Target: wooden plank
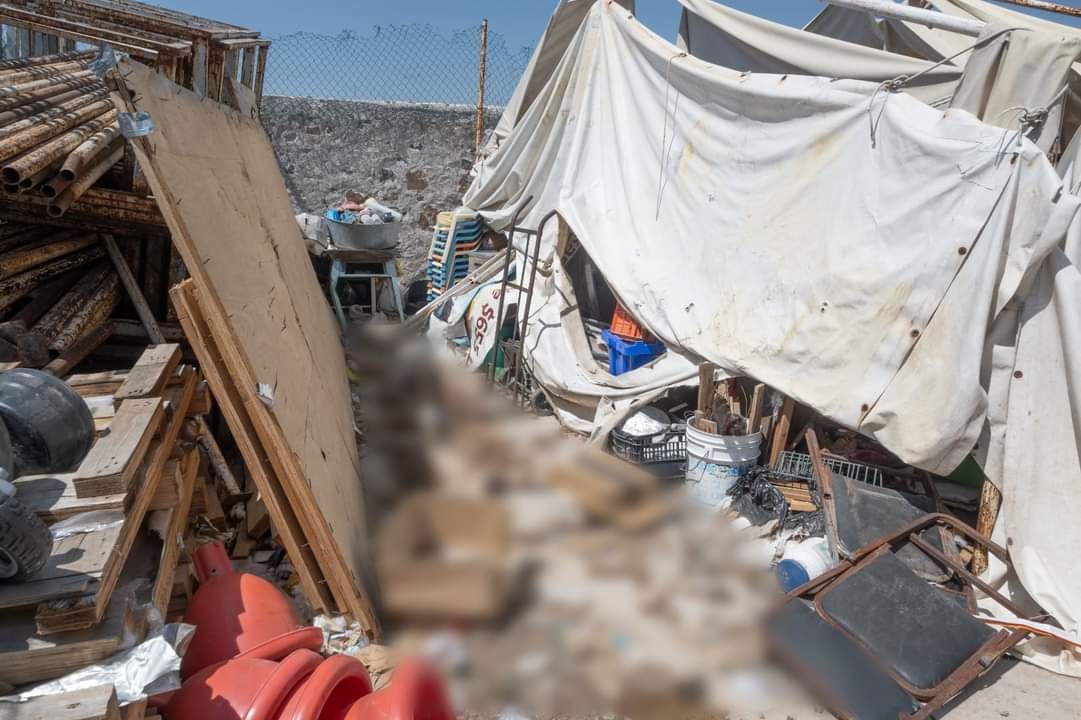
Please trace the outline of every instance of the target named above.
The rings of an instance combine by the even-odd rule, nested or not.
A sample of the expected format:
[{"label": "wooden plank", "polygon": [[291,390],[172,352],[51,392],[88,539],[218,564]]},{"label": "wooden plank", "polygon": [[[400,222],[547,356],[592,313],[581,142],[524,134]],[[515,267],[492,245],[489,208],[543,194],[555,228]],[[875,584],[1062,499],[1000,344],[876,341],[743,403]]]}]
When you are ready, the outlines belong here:
[{"label": "wooden plank", "polygon": [[768,467],[775,468],[780,460],[782,453],[785,449],[795,404],[793,399],[785,397],[776,425],[774,427],[771,443]]},{"label": "wooden plank", "polygon": [[122,720],[114,687],[110,685],[103,685],[93,688],[37,697],[22,703],[0,703],[0,720]]},{"label": "wooden plank", "polygon": [[[166,341],[154,315],[148,304],[138,283],[119,248],[114,237],[108,234],[102,234],[102,239],[108,254],[132,304],[152,343],[156,345],[163,345]],[[177,352],[177,362],[179,362],[179,346]]]},{"label": "wooden plank", "polygon": [[152,601],[164,618],[167,613],[169,602],[172,595],[176,567],[184,546],[184,539],[193,492],[200,465],[200,459],[197,451],[193,450],[184,460],[180,476],[181,482],[178,501],[171,512],[163,540],[163,547],[157,576],[155,579],[152,594]]},{"label": "wooden plank", "polygon": [[753,390],[751,404],[747,416],[748,421],[747,432],[750,434],[758,431],[766,403],[767,387],[763,382],[755,385]]},{"label": "wooden plank", "polygon": [[122,385],[115,393],[115,397],[118,401],[133,398],[145,398],[159,395],[169,381],[181,359],[182,352],[179,344],[159,344],[147,349],[127,375]]},{"label": "wooden plank", "polygon": [[18,499],[48,524],[52,524],[85,512],[109,510],[122,510],[125,504],[126,494],[105,495],[88,498],[79,498],[75,490],[72,473],[60,474],[24,477],[15,481]]},{"label": "wooden plank", "polygon": [[334,600],[319,564],[296,516],[295,511],[286,497],[259,441],[238,391],[223,368],[224,364],[193,296],[195,289],[192,280],[187,280],[175,287],[170,293],[180,321],[200,363],[255,484],[264,498],[277,526],[284,529],[281,539],[288,555],[296,568],[307,597],[316,609],[323,610],[333,607]]},{"label": "wooden plank", "polygon": [[109,428],[109,433],[94,445],[74,475],[73,480],[77,494],[81,498],[122,493],[127,492],[133,485],[136,473],[163,418],[163,404],[160,398],[136,398],[122,402]]},{"label": "wooden plank", "polygon": [[[171,230],[175,244],[198,290],[197,300],[230,386],[234,389],[317,558],[340,609],[355,617],[373,636],[379,627],[358,579],[367,575],[370,557],[346,369],[337,330],[309,263],[272,147],[258,121],[207,104],[149,70],[127,62],[120,72],[139,98],[139,108],[154,116],[158,131],[134,141],[134,149]],[[221,159],[211,188],[197,159],[208,154]],[[271,408],[257,392],[260,385],[274,388]],[[130,99],[122,90],[113,96],[125,109],[133,109]],[[233,241],[221,243],[223,234]]]},{"label": "wooden plank", "polygon": [[199,377],[196,371],[186,368],[184,383],[170,401],[170,417],[167,425],[146,458],[134,499],[126,512],[124,523],[108,561],[102,571],[98,587],[95,592],[76,599],[59,601],[39,606],[36,615],[38,630],[43,634],[87,628],[101,621],[126,559],[132,548],[170,457]]},{"label": "wooden plank", "polygon": [[[0,585],[0,609],[34,605],[56,599],[76,596],[96,590],[105,567],[121,533],[124,520],[123,511],[113,510],[88,518],[88,524],[81,524],[76,517],[67,536],[56,539],[48,562],[42,570],[23,583]],[[87,528],[80,533],[77,528]]]},{"label": "wooden plank", "polygon": [[697,410],[706,419],[711,419],[715,389],[715,383],[714,379],[716,370],[716,366],[709,362],[703,362],[698,366],[699,374],[699,384],[697,402]]}]

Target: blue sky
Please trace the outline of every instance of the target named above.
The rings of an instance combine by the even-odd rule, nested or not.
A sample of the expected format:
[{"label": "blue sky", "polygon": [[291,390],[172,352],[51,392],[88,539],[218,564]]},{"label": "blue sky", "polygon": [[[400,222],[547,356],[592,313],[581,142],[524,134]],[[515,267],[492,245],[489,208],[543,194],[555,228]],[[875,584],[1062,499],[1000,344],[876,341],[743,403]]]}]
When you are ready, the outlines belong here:
[{"label": "blue sky", "polygon": [[[472,25],[487,17],[493,30],[503,34],[511,46],[534,45],[556,4],[554,0],[375,0],[304,0],[297,2],[250,0],[155,0],[158,4],[178,10],[250,27],[270,36],[302,30],[336,35],[342,29],[362,30],[375,25],[427,23],[453,30]],[[728,0],[728,5],[793,25],[801,25],[811,18],[822,5],[818,0]],[[674,38],[679,16],[677,0],[638,0],[638,14],[644,23],[667,38]]]},{"label": "blue sky", "polygon": [[[151,0],[167,7],[248,27],[277,40],[271,51],[266,94],[468,104],[475,98],[476,56],[474,33],[467,32],[454,41],[453,32],[477,27],[483,18],[488,18],[491,30],[503,39],[505,47],[493,42],[489,51],[488,102],[497,105],[507,101],[529,56],[519,50],[536,45],[557,0],[292,0]],[[810,20],[823,6],[821,0],[722,0],[731,7],[798,27]],[[681,7],[676,0],[638,0],[638,15],[642,22],[669,41],[676,37]],[[323,38],[282,37],[301,31],[327,36]],[[418,25],[429,25],[445,34],[438,38],[420,29]],[[388,32],[388,26],[399,26],[399,30]],[[1073,0],[1070,4],[1081,6],[1081,0]]]}]

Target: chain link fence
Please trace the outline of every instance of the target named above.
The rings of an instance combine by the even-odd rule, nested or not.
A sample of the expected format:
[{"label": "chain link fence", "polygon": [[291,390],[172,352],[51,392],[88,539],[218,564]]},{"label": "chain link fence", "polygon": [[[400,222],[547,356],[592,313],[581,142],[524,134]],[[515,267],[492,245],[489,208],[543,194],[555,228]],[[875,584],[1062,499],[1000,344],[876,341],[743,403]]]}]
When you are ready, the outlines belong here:
[{"label": "chain link fence", "polygon": [[[377,26],[362,34],[346,30],[334,36],[300,32],[274,38],[269,57],[264,91],[265,95],[384,102],[419,103],[476,107],[478,100],[481,34],[479,26],[447,33],[428,25]],[[487,36],[485,106],[502,106],[508,102],[530,59],[532,47],[510,48],[501,34],[489,32]]]}]

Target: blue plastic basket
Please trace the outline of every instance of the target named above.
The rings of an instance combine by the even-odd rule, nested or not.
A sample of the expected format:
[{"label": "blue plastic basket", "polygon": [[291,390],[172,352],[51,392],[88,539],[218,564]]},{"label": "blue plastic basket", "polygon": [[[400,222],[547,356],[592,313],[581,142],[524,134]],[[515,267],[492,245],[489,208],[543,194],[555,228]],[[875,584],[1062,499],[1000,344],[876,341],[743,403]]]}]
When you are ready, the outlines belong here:
[{"label": "blue plastic basket", "polygon": [[665,346],[662,342],[629,341],[615,335],[608,330],[603,330],[602,337],[608,349],[609,361],[609,373],[617,376],[645,366],[665,353]]}]

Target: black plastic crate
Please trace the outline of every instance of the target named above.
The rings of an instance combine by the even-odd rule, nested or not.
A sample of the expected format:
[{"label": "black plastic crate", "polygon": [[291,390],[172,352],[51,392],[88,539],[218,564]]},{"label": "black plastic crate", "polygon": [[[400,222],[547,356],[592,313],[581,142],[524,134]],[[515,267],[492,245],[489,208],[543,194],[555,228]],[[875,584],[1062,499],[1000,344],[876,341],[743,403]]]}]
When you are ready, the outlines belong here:
[{"label": "black plastic crate", "polygon": [[665,430],[650,436],[633,436],[614,428],[610,434],[610,444],[613,454],[629,462],[641,465],[648,464],[686,461],[687,456],[686,445],[686,426],[681,423],[675,423]]}]

